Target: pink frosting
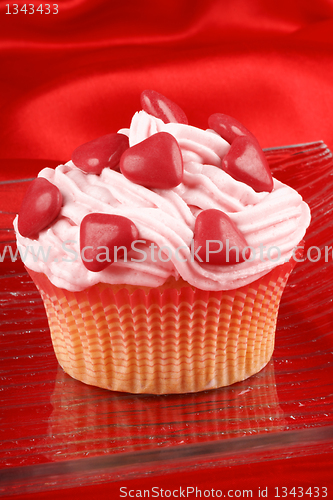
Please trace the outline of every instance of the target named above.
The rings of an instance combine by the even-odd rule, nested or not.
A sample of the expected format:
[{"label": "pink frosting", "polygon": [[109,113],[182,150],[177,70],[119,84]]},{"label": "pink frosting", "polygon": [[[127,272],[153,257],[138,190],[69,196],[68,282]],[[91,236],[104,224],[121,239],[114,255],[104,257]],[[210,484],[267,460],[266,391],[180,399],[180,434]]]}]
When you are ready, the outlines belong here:
[{"label": "pink frosting", "polygon": [[[220,168],[222,159],[231,146],[215,132],[177,123],[165,123],[142,110],[134,115],[130,128],[118,131],[129,136],[130,147],[155,133],[163,131],[172,134],[179,143],[184,161],[184,179],[178,186],[171,189],[147,189],[128,180],[121,173],[105,168],[100,175],[86,174],[74,166],[71,161],[54,169],[45,168],[38,174],[58,187],[63,195],[63,205],[59,215],[53,224],[39,233],[38,239],[23,238],[17,230],[17,218],[14,223],[21,256],[28,268],[45,273],[54,285],[73,291],[78,291],[99,282],[156,287],[162,285],[169,277],[182,278],[192,285],[204,290],[222,290],[238,288],[255,280],[291,258],[294,249],[302,239],[310,221],[309,207],[295,190],[274,179],[274,187],[271,193],[265,192],[258,193],[246,184],[235,180]],[[80,257],[79,234],[81,221],[85,215],[93,212],[107,213],[125,216],[132,220],[137,227],[140,236],[134,247],[124,259],[113,263],[99,272],[88,271]],[[196,215],[202,210],[211,208],[219,209],[226,213],[241,231],[252,250],[251,259],[232,265],[219,266],[200,262],[193,258],[192,243]]]}]

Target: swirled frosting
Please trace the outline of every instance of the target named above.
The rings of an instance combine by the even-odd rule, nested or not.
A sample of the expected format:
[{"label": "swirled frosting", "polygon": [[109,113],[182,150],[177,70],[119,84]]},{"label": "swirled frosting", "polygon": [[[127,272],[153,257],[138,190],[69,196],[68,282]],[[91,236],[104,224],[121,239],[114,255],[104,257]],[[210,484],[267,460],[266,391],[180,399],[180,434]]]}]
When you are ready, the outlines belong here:
[{"label": "swirled frosting", "polygon": [[[63,204],[58,216],[52,224],[40,232],[37,239],[23,237],[17,230],[17,217],[14,222],[21,257],[27,267],[35,271],[45,273],[53,284],[71,291],[80,291],[98,282],[156,287],[161,285],[170,277],[181,278],[195,287],[205,290],[224,290],[237,288],[253,281],[270,271],[274,267],[289,260],[295,248],[302,239],[310,221],[309,207],[295,190],[274,179],[273,192],[257,192],[245,183],[237,181],[220,168],[222,160],[230,148],[229,144],[215,132],[177,123],[167,123],[141,110],[134,115],[129,129],[123,129],[119,131],[129,137],[130,147],[158,132],[168,132],[177,140],[183,157],[184,171],[182,182],[172,189],[150,189],[132,182],[119,172],[105,167],[99,175],[85,173],[76,167],[71,161],[54,169],[45,168],[38,174],[58,187],[62,194]],[[84,216],[94,212],[121,215],[131,219],[138,229],[140,238],[126,255],[99,272],[88,271],[80,257],[80,224]],[[251,258],[233,265],[215,265],[195,260],[193,252],[193,243],[195,220],[200,211],[213,208],[220,210],[227,214],[244,236],[251,250]]]}]

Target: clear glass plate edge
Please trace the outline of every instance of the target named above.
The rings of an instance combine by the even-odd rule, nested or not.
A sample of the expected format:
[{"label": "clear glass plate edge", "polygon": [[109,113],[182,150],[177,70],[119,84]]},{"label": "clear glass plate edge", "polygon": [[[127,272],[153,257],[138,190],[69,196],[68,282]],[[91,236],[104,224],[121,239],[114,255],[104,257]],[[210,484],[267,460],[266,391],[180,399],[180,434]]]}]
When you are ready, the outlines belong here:
[{"label": "clear glass plate edge", "polygon": [[192,444],[157,450],[144,451],[70,460],[56,463],[42,464],[0,470],[0,496],[9,494],[28,493],[101,483],[132,479],[147,474],[185,471],[194,466],[201,469],[209,467],[238,465],[301,456],[317,456],[333,452],[333,425],[303,430],[278,432],[267,435],[251,436],[224,441],[215,441],[210,443]]},{"label": "clear glass plate edge", "polygon": [[303,143],[295,144],[280,146],[264,148],[263,149],[264,152],[268,152],[271,151],[288,149],[297,148],[308,147],[318,145],[323,145],[327,147],[323,140],[319,140],[318,141],[314,141]]}]

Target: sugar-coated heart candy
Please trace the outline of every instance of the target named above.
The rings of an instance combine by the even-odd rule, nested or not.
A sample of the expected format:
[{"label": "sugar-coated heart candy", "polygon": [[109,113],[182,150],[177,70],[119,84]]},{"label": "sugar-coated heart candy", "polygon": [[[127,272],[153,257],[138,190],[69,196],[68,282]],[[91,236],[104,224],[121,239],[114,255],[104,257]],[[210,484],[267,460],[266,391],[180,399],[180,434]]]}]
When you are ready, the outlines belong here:
[{"label": "sugar-coated heart candy", "polygon": [[120,158],[123,153],[129,146],[129,142],[128,137],[123,134],[117,133],[111,133],[98,138],[78,146],[72,153],[72,160],[74,165],[86,173],[96,174],[99,175],[104,168],[108,167],[111,169],[119,171],[119,164]]},{"label": "sugar-coated heart candy", "polygon": [[177,141],[172,135],[166,132],[159,132],[149,137],[143,141],[131,147],[124,152],[120,161],[120,169],[123,175],[132,182],[149,188],[162,189],[167,189],[175,187],[182,181],[183,175],[183,161],[181,151]]},{"label": "sugar-coated heart candy", "polygon": [[250,257],[251,252],[243,235],[228,215],[221,211],[216,209],[208,209],[200,212],[195,221],[194,238],[194,256],[200,262],[218,265],[225,265],[236,264],[242,262]]},{"label": "sugar-coated heart candy", "polygon": [[250,137],[243,136],[237,138],[233,141],[229,150],[223,159],[221,168],[236,180],[243,182],[250,186],[257,192],[265,191],[270,192],[273,190],[273,180],[271,172],[265,156],[257,141],[253,141]]},{"label": "sugar-coated heart candy", "polygon": [[18,220],[18,231],[22,236],[31,238],[37,236],[39,232],[48,226],[59,214],[62,204],[62,195],[59,188],[43,177],[37,177],[31,184],[28,189],[23,200],[19,211]]},{"label": "sugar-coated heart candy", "polygon": [[140,99],[143,110],[152,115],[164,121],[164,123],[173,123],[188,124],[188,120],[183,110],[176,104],[172,101],[161,94],[153,90],[146,90],[141,93],[141,97]]},{"label": "sugar-coated heart candy", "polygon": [[83,218],[80,227],[80,250],[83,263],[87,269],[94,272],[98,272],[104,269],[112,263],[122,258],[125,252],[124,248],[129,251],[133,242],[138,239],[139,233],[137,227],[131,220],[126,217],[112,214],[98,213],[90,213]]},{"label": "sugar-coated heart candy", "polygon": [[254,135],[241,123],[237,120],[231,116],[220,113],[215,113],[209,117],[208,121],[209,127],[219,134],[223,138],[230,144],[238,137],[243,136],[248,136],[256,140]]}]

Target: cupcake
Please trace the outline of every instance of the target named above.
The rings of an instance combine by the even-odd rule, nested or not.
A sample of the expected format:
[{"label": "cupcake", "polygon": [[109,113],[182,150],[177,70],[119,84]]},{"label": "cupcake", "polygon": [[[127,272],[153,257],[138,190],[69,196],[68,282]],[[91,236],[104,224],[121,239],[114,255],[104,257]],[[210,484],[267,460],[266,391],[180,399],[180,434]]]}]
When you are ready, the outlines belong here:
[{"label": "cupcake", "polygon": [[267,364],[273,354],[276,323],[281,295],[294,265],[299,259],[303,238],[310,221],[309,207],[296,191],[273,178],[257,139],[237,120],[219,113],[209,116],[207,131],[189,125],[185,113],[173,102],[155,91],[147,90],[141,93],[141,110],[135,113],[129,127],[79,146],[73,153],[71,161],[54,169],[44,168],[29,187],[14,223],[19,251],[29,273],[41,294],[48,318],[53,346],[60,365],[72,377],[85,383],[116,391],[158,394],[194,392],[226,386],[245,379],[258,372]]}]

